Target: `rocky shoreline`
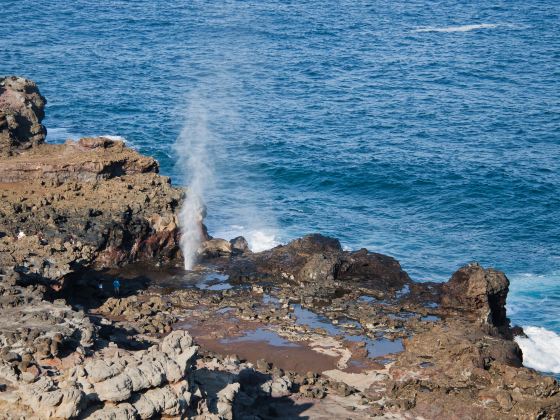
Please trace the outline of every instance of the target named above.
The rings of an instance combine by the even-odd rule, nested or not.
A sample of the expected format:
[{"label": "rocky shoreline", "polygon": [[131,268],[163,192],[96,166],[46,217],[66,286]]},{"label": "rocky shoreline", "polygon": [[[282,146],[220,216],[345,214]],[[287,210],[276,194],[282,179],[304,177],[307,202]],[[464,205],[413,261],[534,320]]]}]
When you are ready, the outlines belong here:
[{"label": "rocky shoreline", "polygon": [[[560,388],[557,381],[522,366],[522,353],[512,337],[523,332],[510,326],[505,307],[509,283],[504,273],[472,264],[459,269],[447,283],[415,283],[393,258],[364,250],[345,252],[337,240],[314,234],[261,253],[251,253],[243,237],[228,241],[207,236],[199,251],[200,263],[193,272],[182,271],[177,214],[186,192],[171,185],[169,178],[159,175],[158,162],[127,147],[124,143],[101,137],[80,139],[59,145],[45,144],[46,129],[41,125],[46,101],[32,81],[15,77],[0,78],[0,371],[0,418],[90,418],[94,419],[203,418],[241,419],[274,418],[560,418]],[[115,297],[110,286],[115,275],[122,279],[121,295]]]}]

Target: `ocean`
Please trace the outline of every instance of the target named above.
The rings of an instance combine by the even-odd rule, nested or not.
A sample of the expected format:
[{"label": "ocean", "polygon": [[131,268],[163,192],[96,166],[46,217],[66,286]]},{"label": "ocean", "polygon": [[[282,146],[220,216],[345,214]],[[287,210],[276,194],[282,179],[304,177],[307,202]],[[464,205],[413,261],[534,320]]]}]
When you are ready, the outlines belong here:
[{"label": "ocean", "polygon": [[560,3],[552,1],[403,2],[377,1],[186,1],[56,1],[3,0],[4,19],[0,29],[0,75],[18,74],[35,80],[48,100],[45,123],[51,143],[88,135],[121,136],[133,147],[160,160],[162,172],[178,184],[189,182],[175,144],[186,137],[188,146],[205,152],[194,156],[205,169],[201,185],[208,212],[206,222],[212,235],[229,238],[243,233],[254,250],[261,250],[314,231],[337,237],[347,249],[366,248],[396,257],[414,280],[446,280],[460,266],[473,260],[505,271],[512,283],[507,307],[513,323],[525,327],[529,338],[519,340],[528,366],[560,375]]}]

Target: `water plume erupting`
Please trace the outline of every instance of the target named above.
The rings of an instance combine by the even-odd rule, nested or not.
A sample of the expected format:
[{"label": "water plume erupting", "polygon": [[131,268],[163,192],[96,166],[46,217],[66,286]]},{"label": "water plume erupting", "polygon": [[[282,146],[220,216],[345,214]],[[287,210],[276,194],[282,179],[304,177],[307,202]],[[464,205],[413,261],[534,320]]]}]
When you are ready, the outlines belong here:
[{"label": "water plume erupting", "polygon": [[204,215],[204,195],[212,181],[212,172],[207,153],[208,144],[213,140],[208,125],[207,111],[198,100],[192,100],[187,110],[185,123],[175,144],[178,160],[178,164],[188,186],[186,196],[179,214],[179,222],[181,230],[180,246],[184,257],[184,266],[185,270],[191,270],[196,262],[197,251],[205,235],[203,231],[202,223]]}]

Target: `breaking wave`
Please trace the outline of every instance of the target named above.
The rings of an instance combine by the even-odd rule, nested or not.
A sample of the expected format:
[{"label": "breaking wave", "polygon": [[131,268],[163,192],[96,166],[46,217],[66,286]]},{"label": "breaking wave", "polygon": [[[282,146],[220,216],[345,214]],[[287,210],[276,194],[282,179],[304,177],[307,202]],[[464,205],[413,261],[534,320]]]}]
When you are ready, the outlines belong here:
[{"label": "breaking wave", "polygon": [[241,225],[231,225],[225,230],[216,232],[215,236],[230,240],[239,236],[243,236],[247,240],[250,250],[254,252],[259,252],[274,248],[275,247],[282,244],[278,237],[277,232],[273,229],[257,229],[247,228]]},{"label": "breaking wave", "polygon": [[260,252],[266,250],[271,249],[281,244],[277,239],[276,235],[272,232],[261,231],[259,230],[255,230],[253,231],[249,231],[246,238],[248,242],[250,249],[254,252]]},{"label": "breaking wave", "polygon": [[102,135],[99,137],[101,137],[114,141],[121,141],[125,143],[129,142],[128,141],[125,137],[117,135]]},{"label": "breaking wave", "polygon": [[544,372],[560,374],[560,335],[541,327],[529,326],[523,328],[527,337],[517,336],[515,340],[523,352],[523,360],[524,366],[529,367]]}]

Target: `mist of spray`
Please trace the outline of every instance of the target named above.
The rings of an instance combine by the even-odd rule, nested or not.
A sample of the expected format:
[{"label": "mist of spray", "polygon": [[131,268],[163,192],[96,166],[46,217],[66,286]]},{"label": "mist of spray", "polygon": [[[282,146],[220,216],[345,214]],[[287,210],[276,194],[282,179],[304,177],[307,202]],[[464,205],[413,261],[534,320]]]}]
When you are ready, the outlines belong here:
[{"label": "mist of spray", "polygon": [[199,100],[191,100],[186,113],[185,123],[176,142],[175,147],[178,158],[178,164],[188,186],[186,196],[179,214],[179,222],[181,233],[180,245],[184,258],[184,268],[189,271],[195,266],[197,255],[197,251],[203,239],[202,223],[204,215],[205,194],[212,182],[212,171],[208,157],[208,148],[213,139],[208,126],[207,112]]}]

